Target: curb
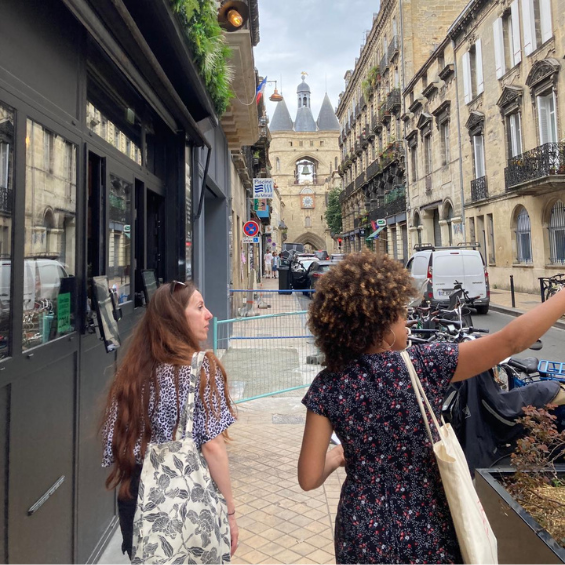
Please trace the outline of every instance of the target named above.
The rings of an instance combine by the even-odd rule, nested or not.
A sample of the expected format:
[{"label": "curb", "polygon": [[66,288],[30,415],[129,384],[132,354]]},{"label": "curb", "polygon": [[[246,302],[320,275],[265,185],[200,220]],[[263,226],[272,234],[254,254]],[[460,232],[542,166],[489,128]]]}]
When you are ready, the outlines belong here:
[{"label": "curb", "polygon": [[[515,317],[517,317],[525,313],[525,311],[510,307],[498,305],[491,302],[489,309],[496,312],[506,314]],[[565,330],[565,321],[559,320],[553,324],[553,327],[557,329]]]}]

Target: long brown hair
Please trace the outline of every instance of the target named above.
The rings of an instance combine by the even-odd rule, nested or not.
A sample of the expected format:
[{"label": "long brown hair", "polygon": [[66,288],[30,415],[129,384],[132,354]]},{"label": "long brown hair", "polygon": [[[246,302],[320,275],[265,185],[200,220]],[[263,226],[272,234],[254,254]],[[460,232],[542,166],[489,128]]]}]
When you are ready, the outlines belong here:
[{"label": "long brown hair", "polygon": [[[174,366],[178,419],[179,393],[178,368],[190,364],[194,353],[201,349],[190,328],[185,315],[185,310],[196,288],[188,281],[185,286],[173,283],[162,285],[155,292],[148,305],[145,313],[135,330],[126,353],[117,370],[107,398],[103,426],[117,405],[117,415],[113,431],[112,448],[114,464],[106,482],[107,488],[112,489],[119,486],[119,498],[131,498],[129,487],[136,463],[134,452],[137,442],[141,437],[141,458],[143,458],[152,434],[149,404],[151,386],[155,392],[154,407],[158,405],[159,389],[156,368],[162,364],[169,364]],[[220,369],[223,377],[226,400],[229,410],[233,412],[228,390],[226,373],[220,362],[212,353],[207,352],[210,368],[210,378],[206,379],[204,371],[201,372],[199,391],[207,417],[210,409],[204,398],[205,386],[209,382],[215,412],[220,409],[220,399],[215,380],[216,368]]]}]

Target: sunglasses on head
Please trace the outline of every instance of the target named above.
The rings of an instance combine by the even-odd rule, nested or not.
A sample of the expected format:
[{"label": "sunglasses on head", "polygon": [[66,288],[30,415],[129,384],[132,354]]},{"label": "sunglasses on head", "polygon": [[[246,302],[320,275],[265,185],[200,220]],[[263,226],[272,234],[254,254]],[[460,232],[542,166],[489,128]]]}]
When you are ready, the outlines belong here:
[{"label": "sunglasses on head", "polygon": [[172,297],[174,294],[174,293],[178,287],[185,287],[187,286],[186,283],[179,281],[173,280],[170,284],[170,293]]}]

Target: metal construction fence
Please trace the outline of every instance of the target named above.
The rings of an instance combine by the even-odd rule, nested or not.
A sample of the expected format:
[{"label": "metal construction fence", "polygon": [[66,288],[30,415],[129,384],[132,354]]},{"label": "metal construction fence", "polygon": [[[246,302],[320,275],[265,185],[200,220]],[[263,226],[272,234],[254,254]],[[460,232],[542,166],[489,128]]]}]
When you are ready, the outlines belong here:
[{"label": "metal construction fence", "polygon": [[318,352],[313,337],[307,327],[307,310],[275,312],[279,310],[297,305],[296,297],[291,294],[285,296],[287,303],[267,291],[264,300],[270,303],[273,313],[222,320],[213,319],[213,340],[214,352],[222,362],[227,371],[232,399],[237,403],[277,394],[287,393],[296,395],[298,390],[307,388],[320,369]]},{"label": "metal construction fence", "polygon": [[314,290],[309,289],[303,290],[264,290],[260,288],[245,290],[230,290],[230,294],[231,314],[232,318],[253,317],[260,315],[284,313],[306,310]]}]

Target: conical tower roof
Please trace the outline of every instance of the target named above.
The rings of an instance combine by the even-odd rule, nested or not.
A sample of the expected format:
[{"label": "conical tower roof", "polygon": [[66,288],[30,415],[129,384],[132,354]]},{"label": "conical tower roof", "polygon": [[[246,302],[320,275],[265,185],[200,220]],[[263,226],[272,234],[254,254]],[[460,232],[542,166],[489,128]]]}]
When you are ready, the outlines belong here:
[{"label": "conical tower roof", "polygon": [[328,94],[326,93],[320,110],[317,122],[318,130],[323,131],[340,131],[340,125],[333,108],[329,98]]},{"label": "conical tower roof", "polygon": [[292,120],[284,99],[282,101],[278,102],[270,124],[269,128],[271,132],[276,131],[292,131],[294,128]]},{"label": "conical tower roof", "polygon": [[296,117],[295,126],[295,131],[300,132],[313,132],[317,131],[317,127],[312,114],[310,107],[306,106],[298,108]]}]

